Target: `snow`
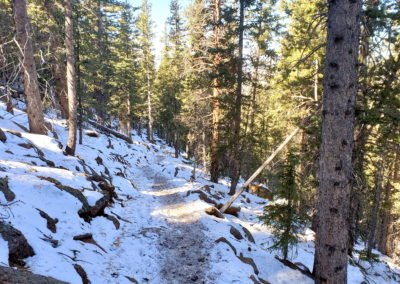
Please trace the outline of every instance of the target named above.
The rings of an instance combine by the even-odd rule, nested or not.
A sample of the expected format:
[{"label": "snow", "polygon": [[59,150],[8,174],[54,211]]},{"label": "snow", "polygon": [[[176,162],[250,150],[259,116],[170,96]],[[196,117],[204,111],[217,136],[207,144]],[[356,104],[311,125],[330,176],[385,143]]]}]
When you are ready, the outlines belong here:
[{"label": "snow", "polygon": [[[314,283],[310,278],[298,271],[285,266],[275,258],[276,253],[268,250],[272,243],[271,229],[260,223],[258,218],[262,213],[268,201],[245,192],[233,205],[242,207],[238,217],[227,215],[224,220],[208,215],[204,211],[211,205],[199,199],[199,195],[193,192],[208,185],[212,196],[217,197],[219,203],[224,203],[228,198],[228,179],[222,179],[219,184],[210,183],[206,174],[198,170],[196,181],[191,182],[192,167],[183,157],[173,158],[174,150],[158,139],[156,144],[148,144],[144,139],[133,132],[133,144],[102,134],[98,137],[84,136],[84,145],[77,145],[76,157],[64,156],[60,144],[65,145],[67,140],[66,121],[47,117],[58,137],[58,141],[49,131],[49,136],[29,134],[15,123],[28,127],[26,113],[16,109],[14,115],[7,113],[4,104],[0,103],[0,126],[6,134],[8,140],[0,145],[0,178],[8,176],[10,189],[16,194],[16,200],[7,208],[0,206],[0,216],[25,235],[36,254],[26,260],[27,268],[35,273],[50,276],[73,284],[82,282],[74,267],[75,263],[83,267],[92,283],[132,283],[132,278],[141,283],[185,283],[184,279],[208,283],[253,283],[252,276],[258,281],[265,280],[271,283]],[[94,172],[111,181],[118,196],[114,204],[104,210],[106,215],[94,218],[86,223],[77,213],[82,207],[81,201],[66,191],[58,188],[51,178],[66,186],[82,193],[91,207],[103,196],[98,183],[87,179]],[[356,259],[358,264],[348,266],[349,283],[357,284],[366,281],[373,283],[398,283],[400,270],[388,257],[380,255],[381,262],[371,264]],[[314,232],[307,230],[292,257],[292,261],[301,263],[312,271],[314,247]],[[53,233],[48,229],[46,220],[40,216],[38,208],[57,220],[57,232]],[[8,244],[0,237],[0,265],[8,265]],[[90,243],[73,240],[74,236],[91,233],[95,242]],[[259,273],[250,265],[240,260],[239,256],[253,260]],[[240,241],[230,233],[231,227],[237,229],[243,237]],[[247,237],[243,228],[247,229],[256,240],[253,244]],[[223,236],[236,250],[236,254],[226,242],[215,242]],[[119,230],[107,216],[115,217],[120,223]],[[7,131],[12,129],[21,133],[21,138]],[[0,193],[0,204],[6,204],[4,195]],[[34,144],[33,148],[21,147],[22,144]],[[49,166],[47,161],[52,161],[55,166]],[[37,148],[43,153],[43,158],[37,152]]]}]

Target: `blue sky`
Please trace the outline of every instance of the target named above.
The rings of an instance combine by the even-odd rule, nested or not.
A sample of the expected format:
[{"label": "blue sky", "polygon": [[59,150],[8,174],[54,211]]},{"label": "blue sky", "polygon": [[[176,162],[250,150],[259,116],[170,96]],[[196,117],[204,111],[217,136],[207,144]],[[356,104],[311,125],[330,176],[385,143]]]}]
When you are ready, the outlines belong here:
[{"label": "blue sky", "polygon": [[[149,0],[152,5],[152,13],[153,29],[155,37],[153,43],[157,61],[160,60],[159,55],[163,47],[162,40],[166,20],[169,16],[170,10],[170,0]],[[182,14],[185,7],[191,0],[180,0],[180,4],[182,8]],[[141,0],[128,0],[136,7],[141,5]]]}]

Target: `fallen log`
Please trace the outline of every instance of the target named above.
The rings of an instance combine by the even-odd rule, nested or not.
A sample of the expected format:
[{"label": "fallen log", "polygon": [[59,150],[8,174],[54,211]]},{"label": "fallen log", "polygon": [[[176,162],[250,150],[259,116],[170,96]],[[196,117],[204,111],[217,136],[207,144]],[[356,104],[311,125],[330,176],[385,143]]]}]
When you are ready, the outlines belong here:
[{"label": "fallen log", "polygon": [[91,120],[87,120],[88,123],[97,128],[109,134],[114,135],[114,136],[123,140],[124,140],[130,144],[132,144],[133,143],[132,138],[118,132],[106,127],[102,125],[97,123],[97,122]]}]

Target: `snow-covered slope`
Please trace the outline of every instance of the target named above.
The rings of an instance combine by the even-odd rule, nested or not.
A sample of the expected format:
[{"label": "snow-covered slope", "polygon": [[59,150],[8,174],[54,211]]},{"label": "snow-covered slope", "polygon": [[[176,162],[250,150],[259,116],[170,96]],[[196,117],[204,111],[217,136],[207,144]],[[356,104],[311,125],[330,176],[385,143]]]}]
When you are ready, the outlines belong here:
[{"label": "snow-covered slope", "polygon": [[[210,202],[223,203],[227,198],[227,182],[222,180],[221,184],[212,184],[202,172],[197,172],[195,181],[191,181],[192,170],[190,163],[183,158],[173,159],[173,150],[160,141],[150,145],[134,133],[133,145],[112,136],[101,134],[97,137],[86,131],[83,145],[78,145],[76,157],[65,156],[61,151],[68,135],[64,120],[46,119],[52,126],[52,134],[44,136],[27,133],[27,119],[24,112],[16,110],[14,115],[7,113],[1,103],[0,108],[0,126],[6,136],[6,142],[0,142],[0,178],[7,178],[9,190],[8,194],[0,193],[0,204],[9,206],[0,206],[0,218],[23,233],[36,254],[24,260],[28,269],[34,273],[49,276],[71,283],[81,283],[85,276],[94,283],[313,283],[312,279],[299,271],[285,266],[267,248],[272,244],[269,228],[261,225],[258,219],[267,201],[246,193],[234,204],[242,208],[238,216],[227,215],[221,219],[206,214],[205,209],[211,206]],[[382,261],[372,264],[360,261],[349,266],[349,283],[400,283],[399,270],[383,255]],[[307,231],[292,260],[312,269],[314,248],[312,231]],[[7,243],[0,235],[0,265],[8,266],[9,253]]]}]

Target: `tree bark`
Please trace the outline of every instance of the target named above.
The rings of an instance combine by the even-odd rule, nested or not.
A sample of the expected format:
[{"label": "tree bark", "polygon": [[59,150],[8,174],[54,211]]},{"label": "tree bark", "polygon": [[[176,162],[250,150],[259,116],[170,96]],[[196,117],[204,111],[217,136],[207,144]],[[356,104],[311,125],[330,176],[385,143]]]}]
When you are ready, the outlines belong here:
[{"label": "tree bark", "polygon": [[[220,107],[220,81],[217,75],[219,67],[221,63],[221,56],[219,52],[216,52],[213,59],[213,68],[215,73],[214,75],[215,77],[212,82],[213,93],[212,104],[212,125],[210,157],[210,180],[217,183],[219,175],[219,141]],[[214,0],[213,15],[213,41],[214,39],[213,46],[216,51],[220,47],[221,25],[221,0]]]},{"label": "tree bark", "polygon": [[387,182],[385,189],[385,196],[384,207],[382,211],[381,231],[381,235],[379,239],[379,244],[378,249],[383,253],[392,256],[393,252],[394,245],[395,239],[399,235],[393,232],[394,228],[393,224],[395,221],[395,217],[392,211],[393,207],[393,199],[394,188],[393,183],[398,183],[400,175],[400,154],[397,150],[394,162],[390,174],[390,178]]},{"label": "tree bark", "polygon": [[366,179],[364,173],[365,147],[367,143],[369,137],[373,127],[368,128],[364,123],[357,128],[359,128],[359,132],[354,141],[353,154],[352,162],[353,166],[353,184],[351,188],[350,201],[349,228],[349,242],[348,253],[351,257],[353,250],[354,246],[357,240],[359,231],[358,225],[360,217],[361,205],[361,200],[360,193],[362,193],[366,183]]},{"label": "tree bark", "polygon": [[76,38],[77,42],[76,43],[76,61],[77,73],[77,89],[78,95],[77,93],[78,101],[78,129],[79,137],[78,142],[81,146],[83,143],[83,112],[82,95],[81,74],[81,62],[80,57],[81,51],[80,53],[81,47],[81,39],[80,26],[79,24],[81,16],[80,17],[79,9],[77,9],[77,19]]},{"label": "tree bark", "polygon": [[[60,39],[61,31],[54,29],[53,30],[49,40],[50,44],[49,46],[51,51],[52,57],[50,64],[51,66],[51,71],[54,77],[56,97],[58,101],[62,118],[68,119],[68,108],[67,87],[66,76],[64,66],[64,62],[63,53],[59,51],[59,48],[62,44],[62,40]],[[57,11],[55,6],[55,2],[50,0],[46,0],[44,3],[44,7],[49,17],[53,18],[56,23],[57,21]]]},{"label": "tree bark", "polygon": [[379,211],[381,202],[382,188],[384,170],[383,167],[383,160],[380,160],[378,166],[376,170],[375,185],[375,189],[373,201],[373,208],[372,208],[369,222],[368,227],[367,250],[367,257],[371,257],[372,250],[375,246],[377,226],[378,221],[379,217]]},{"label": "tree bark", "polygon": [[347,262],[350,195],[352,183],[352,155],[355,101],[357,90],[357,61],[360,26],[359,20],[361,9],[361,0],[330,0],[328,11],[328,27],[326,57],[326,65],[324,73],[324,89],[322,119],[322,141],[320,153],[319,186],[318,190],[317,211],[318,217],[315,248],[315,256],[314,271],[316,283],[347,283]]},{"label": "tree bark", "polygon": [[241,118],[242,96],[243,70],[243,44],[244,22],[244,12],[245,6],[244,0],[240,0],[239,25],[239,47],[238,64],[237,81],[237,85],[235,107],[234,128],[233,139],[233,143],[231,167],[231,184],[230,188],[229,195],[234,195],[239,178],[240,154],[240,138]]},{"label": "tree bark", "polygon": [[[151,143],[155,142],[154,141],[153,134],[153,122],[152,111],[152,107],[151,96],[152,98],[151,89],[150,74],[150,70],[148,70],[146,71],[147,91],[147,103],[148,111],[147,132],[147,140]],[[149,68],[149,66],[146,67]]]},{"label": "tree bark", "polygon": [[67,83],[68,105],[69,116],[68,117],[68,140],[65,152],[68,155],[74,155],[76,147],[77,120],[77,112],[76,89],[75,59],[74,44],[73,22],[72,15],[72,5],[71,0],[65,0],[65,26],[66,34],[65,43],[66,47],[67,69],[66,73],[67,75]]},{"label": "tree bark", "polygon": [[27,110],[30,132],[38,134],[48,134],[44,123],[43,108],[39,91],[36,66],[35,63],[31,37],[30,32],[30,25],[27,13],[26,0],[13,0],[13,8],[16,31],[16,39],[21,55],[21,59],[24,82],[24,93],[26,100]]}]

